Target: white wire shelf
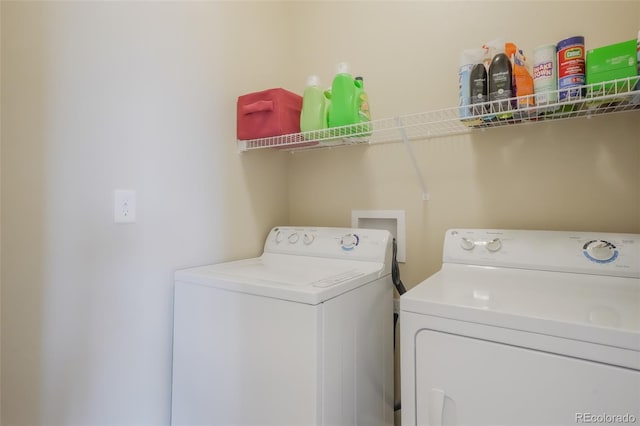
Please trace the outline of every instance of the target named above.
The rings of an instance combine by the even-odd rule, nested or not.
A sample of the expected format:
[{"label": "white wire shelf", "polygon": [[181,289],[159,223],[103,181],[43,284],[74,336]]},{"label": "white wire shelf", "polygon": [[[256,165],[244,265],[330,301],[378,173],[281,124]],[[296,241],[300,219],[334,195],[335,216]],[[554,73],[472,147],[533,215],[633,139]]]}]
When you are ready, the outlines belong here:
[{"label": "white wire shelf", "polygon": [[[242,151],[270,148],[277,148],[289,150],[303,150],[343,146],[366,143],[370,144],[387,143],[440,137],[468,133],[481,129],[547,121],[553,121],[632,111],[640,111],[640,90],[638,86],[640,75],[627,78],[540,94],[513,98],[506,100],[481,103],[375,120],[365,123],[265,138],[237,141],[238,149]],[[541,105],[536,103],[544,96],[548,99],[560,99],[561,94],[564,100]]]}]

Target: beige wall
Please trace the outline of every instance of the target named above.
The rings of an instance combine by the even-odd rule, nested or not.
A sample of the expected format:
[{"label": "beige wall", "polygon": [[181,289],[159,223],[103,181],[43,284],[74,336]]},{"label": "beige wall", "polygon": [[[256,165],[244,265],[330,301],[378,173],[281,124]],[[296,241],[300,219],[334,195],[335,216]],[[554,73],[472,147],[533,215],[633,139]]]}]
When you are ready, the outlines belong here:
[{"label": "beige wall", "polygon": [[[637,112],[618,115],[497,129],[465,135],[417,141],[412,145],[432,199],[423,202],[418,180],[403,143],[305,152],[292,155],[289,161],[290,218],[293,224],[350,225],[351,209],[399,209],[407,211],[407,262],[401,266],[402,280],[410,288],[440,268],[442,238],[446,228],[463,227],[586,230],[640,233],[640,123]],[[525,1],[521,2],[397,2],[315,3],[298,5],[300,13],[316,19],[300,20],[296,29],[302,34],[299,40],[309,54],[302,56],[298,66],[302,74],[317,72],[329,86],[335,62],[350,61],[353,73],[363,75],[375,119],[456,106],[458,56],[461,49],[472,48],[500,36],[513,41],[532,57],[533,47],[584,34],[587,48],[635,38],[640,27],[640,2],[541,2]],[[327,31],[328,22],[344,23]],[[324,37],[313,38],[324,29]]]},{"label": "beige wall", "polygon": [[[2,22],[1,269],[2,289],[2,425],[169,425],[170,402],[173,270],[182,267],[258,255],[269,227],[287,222],[285,153],[275,152],[239,155],[235,145],[235,104],[238,94],[286,84],[288,70],[282,65],[290,40],[279,21],[287,14],[281,4],[249,3],[111,2],[1,2]],[[113,192],[117,187],[137,190],[137,223],[128,225],[113,224]]]}]

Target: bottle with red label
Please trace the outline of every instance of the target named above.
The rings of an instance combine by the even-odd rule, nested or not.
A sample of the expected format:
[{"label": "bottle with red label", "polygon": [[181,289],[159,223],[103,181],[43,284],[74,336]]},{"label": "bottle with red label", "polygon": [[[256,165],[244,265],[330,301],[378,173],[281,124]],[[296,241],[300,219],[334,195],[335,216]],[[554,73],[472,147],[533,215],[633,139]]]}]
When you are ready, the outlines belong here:
[{"label": "bottle with red label", "polygon": [[557,47],[558,80],[559,98],[560,101],[569,101],[581,98],[585,93],[585,59],[584,36],[574,36],[558,42]]}]

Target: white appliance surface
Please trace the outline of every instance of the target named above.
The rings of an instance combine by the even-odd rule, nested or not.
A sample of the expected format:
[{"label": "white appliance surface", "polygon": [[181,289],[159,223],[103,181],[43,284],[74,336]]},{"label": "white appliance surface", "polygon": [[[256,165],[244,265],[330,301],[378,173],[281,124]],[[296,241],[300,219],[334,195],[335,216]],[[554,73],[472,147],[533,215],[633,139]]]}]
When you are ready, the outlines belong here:
[{"label": "white appliance surface", "polygon": [[603,423],[621,424],[633,420],[640,422],[640,235],[570,232],[460,229],[446,232],[441,270],[403,295],[401,299],[402,397],[402,425],[464,424],[521,424],[534,425],[586,423],[599,420]]},{"label": "white appliance surface", "polygon": [[390,277],[391,236],[387,231],[358,229],[277,227],[266,238],[264,253],[260,257],[177,271],[175,275],[172,425],[280,425],[393,424],[392,283]]},{"label": "white appliance surface", "polygon": [[384,272],[383,263],[362,261],[311,257],[281,254],[265,253],[260,257],[178,271],[175,276],[176,280],[223,288],[228,290],[313,304],[317,304],[381,276]]}]

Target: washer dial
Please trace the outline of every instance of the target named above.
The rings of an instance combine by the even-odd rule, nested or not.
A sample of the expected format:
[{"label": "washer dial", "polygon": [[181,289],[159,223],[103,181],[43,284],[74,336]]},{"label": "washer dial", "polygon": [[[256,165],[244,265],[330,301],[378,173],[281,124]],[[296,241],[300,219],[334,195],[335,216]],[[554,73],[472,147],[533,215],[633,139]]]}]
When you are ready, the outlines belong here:
[{"label": "washer dial", "polygon": [[603,240],[591,240],[584,244],[583,249],[583,254],[590,260],[594,262],[603,264],[613,262],[618,257],[619,253],[617,248],[613,243]]},{"label": "washer dial", "polygon": [[460,244],[463,249],[469,251],[467,250],[472,250],[475,246],[475,242],[468,238],[464,237],[460,239]]},{"label": "washer dial", "polygon": [[347,234],[342,237],[340,242],[341,246],[342,249],[348,251],[353,250],[359,243],[359,238],[357,234]]}]

